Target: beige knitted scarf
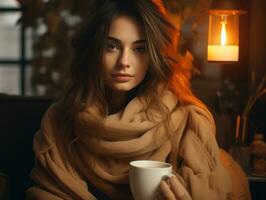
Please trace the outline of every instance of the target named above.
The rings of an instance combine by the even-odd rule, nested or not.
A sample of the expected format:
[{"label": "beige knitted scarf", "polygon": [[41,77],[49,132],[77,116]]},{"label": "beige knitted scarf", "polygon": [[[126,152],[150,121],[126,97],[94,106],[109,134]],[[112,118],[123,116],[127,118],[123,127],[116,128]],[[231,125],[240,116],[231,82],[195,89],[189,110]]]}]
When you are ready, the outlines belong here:
[{"label": "beige knitted scarf", "polygon": [[[168,111],[167,115],[163,114],[152,107],[147,107],[139,97],[134,98],[122,109],[117,113],[106,116],[100,115],[95,106],[89,106],[83,111],[77,114],[74,119],[74,136],[70,146],[65,143],[69,140],[56,124],[57,121],[55,116],[57,109],[56,105],[50,107],[43,119],[40,131],[37,132],[34,139],[34,150],[36,157],[35,165],[32,171],[31,176],[37,186],[30,188],[27,192],[28,199],[49,200],[75,199],[86,200],[104,199],[98,195],[100,191],[112,199],[132,199],[130,192],[128,181],[129,162],[133,160],[144,159],[166,161],[172,163],[174,172],[179,172],[182,162],[179,154],[184,144],[182,139],[186,137],[186,133],[190,130],[201,131],[205,129],[213,134],[215,131],[205,126],[208,124],[213,124],[213,120],[209,113],[199,107],[191,105],[182,106],[178,104],[176,96],[167,90],[161,97],[161,102]],[[191,115],[196,112],[205,117],[197,117],[188,123]],[[193,155],[193,151],[185,152],[189,158]],[[186,161],[192,165],[196,163],[188,158]],[[211,145],[210,140],[208,146],[215,148],[215,144]],[[72,156],[67,154],[72,152]],[[202,118],[202,120],[194,121]]]},{"label": "beige knitted scarf", "polygon": [[179,109],[176,109],[177,101],[175,95],[170,92],[166,92],[162,99],[163,104],[166,106],[169,112],[170,118],[160,114],[159,112],[153,111],[153,120],[149,119],[146,114],[146,109],[142,101],[138,98],[131,100],[126,107],[119,112],[102,118],[98,113],[96,107],[89,107],[83,112],[78,114],[75,125],[77,139],[75,143],[74,148],[77,159],[78,167],[87,180],[97,188],[110,196],[114,199],[129,199],[130,194],[128,184],[128,178],[129,162],[133,160],[142,159],[156,160],[165,161],[169,155],[171,151],[172,142],[171,137],[172,133],[179,127],[183,117]]},{"label": "beige knitted scarf", "polygon": [[[162,97],[162,102],[168,109],[169,115],[165,116],[154,110],[149,110],[138,97],[130,101],[126,107],[115,114],[104,117],[100,115],[95,107],[90,106],[83,112],[78,114],[75,119],[74,137],[70,147],[73,153],[74,160],[66,158],[68,151],[64,151],[60,146],[66,146],[62,140],[67,139],[65,134],[61,134],[57,126],[55,117],[56,105],[50,107],[43,119],[40,131],[37,132],[34,138],[35,165],[31,173],[32,178],[37,185],[27,190],[27,199],[50,200],[87,200],[104,199],[96,193],[100,191],[112,199],[132,199],[128,183],[128,163],[133,160],[142,159],[158,160],[170,162],[173,166],[173,171],[183,176],[184,185],[189,184],[193,197],[200,199],[208,197],[215,199],[225,199],[228,194],[232,192],[230,178],[220,163],[218,156],[218,148],[213,138],[209,134],[215,133],[213,119],[208,111],[194,105],[178,106],[176,97],[170,92],[166,92]],[[229,172],[233,178],[234,187],[233,195],[238,199],[244,195],[249,196],[248,185],[244,174],[239,182],[240,167],[235,164],[230,166]],[[197,139],[193,140],[189,136],[192,132],[198,135]],[[153,120],[146,115],[147,110],[153,114]],[[188,167],[181,167],[184,161]],[[200,173],[210,170],[214,170],[209,173]],[[243,186],[248,189],[239,189]],[[214,186],[218,190],[213,191]]]}]

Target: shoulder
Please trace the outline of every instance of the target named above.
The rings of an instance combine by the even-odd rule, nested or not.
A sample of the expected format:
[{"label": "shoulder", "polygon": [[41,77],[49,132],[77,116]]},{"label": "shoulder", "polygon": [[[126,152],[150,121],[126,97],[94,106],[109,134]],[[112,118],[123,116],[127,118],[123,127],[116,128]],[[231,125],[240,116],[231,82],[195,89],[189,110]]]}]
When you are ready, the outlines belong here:
[{"label": "shoulder", "polygon": [[42,125],[46,123],[48,123],[56,119],[55,118],[55,117],[57,109],[57,103],[53,103],[46,111],[43,117],[42,121]]},{"label": "shoulder", "polygon": [[211,113],[210,112],[207,108],[203,106],[199,106],[191,104],[187,104],[189,105],[181,105],[183,106],[177,105],[176,107],[173,112],[172,111],[171,117],[180,119],[184,119],[181,121],[184,123],[186,123],[187,128],[192,129],[196,131],[202,128],[203,127],[210,129],[212,129],[213,132],[215,132],[215,125],[214,120]]},{"label": "shoulder", "polygon": [[36,154],[38,154],[48,150],[49,149],[54,146],[55,136],[55,123],[56,123],[55,119],[56,108],[56,104],[52,104],[47,110],[45,113],[41,122],[40,128],[37,132],[34,137],[34,150]]},{"label": "shoulder", "polygon": [[204,132],[212,132],[212,134],[215,134],[215,125],[213,117],[209,110],[207,108],[201,107],[194,105],[186,105],[188,106],[184,106],[184,108],[188,114],[187,117],[187,123],[189,128],[193,130],[194,130],[195,133],[200,134],[204,134]]},{"label": "shoulder", "polygon": [[[213,132],[214,135],[215,133],[215,125],[212,115],[207,108],[189,104],[190,105],[178,106],[177,106],[171,116],[172,117],[174,122],[181,121],[182,121],[183,126],[185,124],[187,129],[194,130],[195,133],[203,133],[208,130],[209,131]],[[204,130],[206,131],[201,131]]]},{"label": "shoulder", "polygon": [[56,128],[57,123],[57,119],[56,115],[57,111],[57,103],[53,103],[46,111],[42,119],[41,123],[40,130],[50,135],[51,136],[53,136],[49,133],[53,133],[55,128]]},{"label": "shoulder", "polygon": [[182,135],[182,139],[180,142],[180,154],[188,165],[192,167],[195,173],[200,173],[213,170],[217,164],[218,154],[219,150],[218,145],[216,141],[215,134],[215,128],[213,119],[211,115],[208,110],[192,105],[183,107],[187,112],[187,118],[185,128]]}]

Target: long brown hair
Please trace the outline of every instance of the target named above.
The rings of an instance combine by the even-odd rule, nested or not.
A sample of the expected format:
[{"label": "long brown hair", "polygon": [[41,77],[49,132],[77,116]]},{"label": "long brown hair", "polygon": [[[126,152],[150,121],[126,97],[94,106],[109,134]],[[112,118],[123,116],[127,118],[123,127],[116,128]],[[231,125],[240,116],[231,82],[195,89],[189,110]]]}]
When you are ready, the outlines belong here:
[{"label": "long brown hair", "polygon": [[57,105],[58,123],[59,127],[66,136],[64,138],[69,141],[74,126],[73,122],[77,113],[83,111],[85,107],[91,104],[96,104],[103,115],[108,115],[108,108],[105,97],[104,91],[104,87],[99,70],[99,66],[102,60],[103,50],[106,44],[107,39],[110,26],[113,20],[118,16],[125,15],[133,17],[143,26],[143,30],[147,41],[147,49],[150,61],[149,65],[149,69],[143,82],[134,90],[134,96],[140,95],[144,97],[148,106],[157,106],[158,109],[164,111],[165,109],[161,102],[160,94],[157,89],[159,84],[163,88],[172,90],[176,95],[180,104],[196,104],[204,108],[203,104],[191,93],[188,79],[182,74],[182,70],[179,70],[179,66],[177,58],[176,45],[173,39],[176,35],[176,29],[165,19],[165,10],[160,0],[97,0],[92,3],[88,10],[88,15],[84,20],[78,32],[74,35],[72,44],[73,48],[73,57],[69,72],[69,82],[64,95]]}]

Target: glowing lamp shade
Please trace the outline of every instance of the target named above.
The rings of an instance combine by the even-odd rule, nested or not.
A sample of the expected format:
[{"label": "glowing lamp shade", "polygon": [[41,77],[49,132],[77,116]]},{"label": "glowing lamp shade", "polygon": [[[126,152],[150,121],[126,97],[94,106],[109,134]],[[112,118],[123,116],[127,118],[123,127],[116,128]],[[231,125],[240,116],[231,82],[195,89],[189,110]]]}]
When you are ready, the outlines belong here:
[{"label": "glowing lamp shade", "polygon": [[236,13],[235,15],[227,13],[221,13],[217,14],[210,14],[209,17],[209,26],[208,49],[208,53],[207,55],[208,61],[236,62],[239,60],[239,17]]},{"label": "glowing lamp shade", "polygon": [[245,11],[237,9],[236,8],[233,0],[214,0],[211,8],[209,11],[209,22],[208,41],[207,58],[209,62],[239,62],[239,15],[247,13]]}]

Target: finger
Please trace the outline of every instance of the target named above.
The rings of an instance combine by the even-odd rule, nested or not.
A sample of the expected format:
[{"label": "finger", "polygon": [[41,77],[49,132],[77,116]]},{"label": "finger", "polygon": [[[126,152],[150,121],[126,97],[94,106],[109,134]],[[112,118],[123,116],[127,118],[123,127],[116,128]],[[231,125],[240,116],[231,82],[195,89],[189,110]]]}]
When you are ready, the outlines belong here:
[{"label": "finger", "polygon": [[160,188],[161,193],[165,199],[170,200],[176,200],[174,193],[172,192],[170,188],[166,182],[167,181],[162,180],[164,181],[161,181],[159,188]]},{"label": "finger", "polygon": [[156,200],[165,200],[165,199],[160,190],[158,190],[158,192],[156,196]]},{"label": "finger", "polygon": [[165,200],[165,198],[162,194],[162,192],[160,188],[157,190],[157,192],[155,200]]},{"label": "finger", "polygon": [[184,189],[182,185],[177,178],[178,177],[173,176],[169,178],[169,180],[170,186],[176,198],[179,199],[185,195],[185,193]]}]

